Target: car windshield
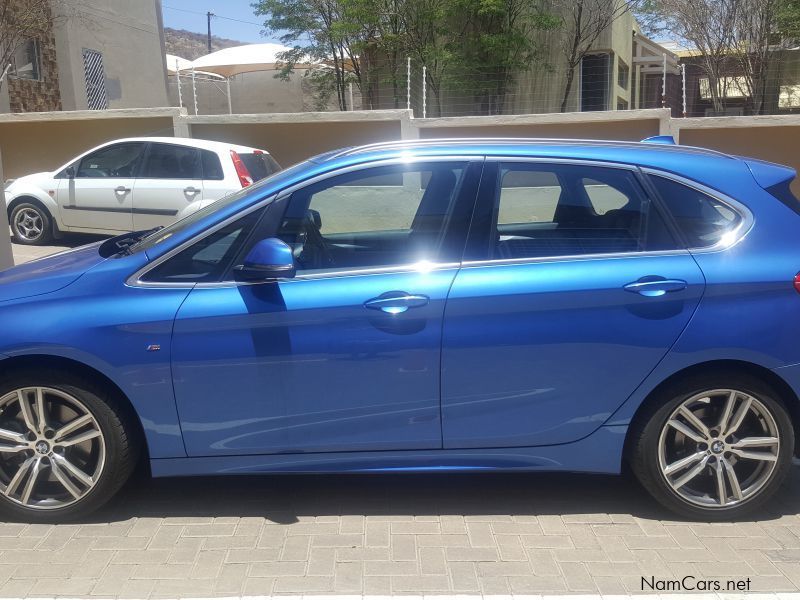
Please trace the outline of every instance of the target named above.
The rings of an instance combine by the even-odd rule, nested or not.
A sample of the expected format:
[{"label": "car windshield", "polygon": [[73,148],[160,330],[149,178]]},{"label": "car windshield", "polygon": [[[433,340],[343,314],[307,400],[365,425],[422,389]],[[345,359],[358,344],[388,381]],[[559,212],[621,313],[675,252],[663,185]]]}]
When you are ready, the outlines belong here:
[{"label": "car windshield", "polygon": [[260,189],[266,187],[277,180],[285,178],[291,179],[295,174],[307,168],[308,162],[303,162],[273,174],[252,185],[230,194],[206,206],[166,227],[157,230],[150,233],[137,242],[126,249],[127,254],[150,249],[212,214],[232,204],[251,193],[256,192]]}]

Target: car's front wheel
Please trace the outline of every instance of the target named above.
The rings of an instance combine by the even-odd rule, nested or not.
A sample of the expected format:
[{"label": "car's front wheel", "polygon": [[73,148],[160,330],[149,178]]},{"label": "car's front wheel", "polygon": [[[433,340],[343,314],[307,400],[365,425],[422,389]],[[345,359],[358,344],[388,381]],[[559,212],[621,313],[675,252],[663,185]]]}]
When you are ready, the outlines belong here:
[{"label": "car's front wheel", "polygon": [[137,459],[137,443],[125,411],[111,393],[89,382],[61,373],[42,375],[30,373],[16,375],[0,383],[0,507],[6,515],[22,520],[51,522],[79,517],[97,509],[114,495],[129,477]]},{"label": "car's front wheel", "polygon": [[32,202],[21,202],[12,209],[9,220],[14,241],[25,245],[43,245],[52,239],[52,226],[50,215],[39,205]]},{"label": "car's front wheel", "polygon": [[790,416],[774,391],[764,383],[746,376],[721,374],[716,376],[692,378],[666,391],[653,401],[633,429],[632,468],[643,485],[663,506],[688,517],[716,521],[736,518],[759,507],[774,494],[789,471],[794,447],[794,432]]}]

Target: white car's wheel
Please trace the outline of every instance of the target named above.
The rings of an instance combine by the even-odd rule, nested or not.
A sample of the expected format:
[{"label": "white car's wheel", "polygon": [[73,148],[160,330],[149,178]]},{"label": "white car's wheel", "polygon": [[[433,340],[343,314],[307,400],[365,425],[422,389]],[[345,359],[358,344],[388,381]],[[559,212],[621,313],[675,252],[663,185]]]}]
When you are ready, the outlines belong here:
[{"label": "white car's wheel", "polygon": [[20,244],[31,245],[40,245],[49,242],[52,238],[52,224],[50,216],[44,208],[32,202],[20,202],[13,207],[9,219],[14,241]]}]

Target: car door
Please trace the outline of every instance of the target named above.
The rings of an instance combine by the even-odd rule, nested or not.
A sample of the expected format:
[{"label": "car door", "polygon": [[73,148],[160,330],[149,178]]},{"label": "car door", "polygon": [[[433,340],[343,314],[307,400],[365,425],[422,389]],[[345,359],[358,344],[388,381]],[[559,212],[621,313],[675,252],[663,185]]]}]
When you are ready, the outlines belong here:
[{"label": "car door", "polygon": [[148,147],[145,157],[134,187],[133,222],[134,230],[144,230],[167,225],[199,208],[203,199],[203,185],[199,149],[183,145],[152,142]]},{"label": "car door", "polygon": [[123,142],[106,146],[91,153],[76,161],[74,177],[62,179],[57,191],[57,200],[63,223],[68,227],[87,228],[105,231],[130,231],[133,227],[133,195],[134,179],[140,164],[145,147],[145,142]]},{"label": "car door", "polygon": [[637,170],[625,167],[510,160],[487,163],[483,187],[470,234],[467,255],[449,293],[443,330],[442,381],[443,447],[448,448],[516,447],[567,443],[591,434],[618,408],[660,361],[688,323],[704,291],[704,277],[691,255],[678,245],[659,207],[642,191]]},{"label": "car door", "polygon": [[[203,149],[201,152],[201,160],[203,176],[203,193],[204,203],[209,203],[219,199],[238,189],[241,189],[241,185],[237,177],[233,173],[226,179],[225,173],[220,158],[220,154],[214,151]],[[221,159],[231,161],[231,159],[229,151],[226,157],[224,152]]]},{"label": "car door", "polygon": [[[424,163],[407,162],[356,169],[303,186],[272,205],[250,242],[277,235],[293,248],[298,272],[294,278],[252,285],[197,283],[178,312],[174,328],[173,355],[174,386],[185,444],[189,456],[441,448],[440,403],[441,328],[446,296],[457,272],[482,161],[438,160]],[[169,276],[154,274],[169,283]]]}]

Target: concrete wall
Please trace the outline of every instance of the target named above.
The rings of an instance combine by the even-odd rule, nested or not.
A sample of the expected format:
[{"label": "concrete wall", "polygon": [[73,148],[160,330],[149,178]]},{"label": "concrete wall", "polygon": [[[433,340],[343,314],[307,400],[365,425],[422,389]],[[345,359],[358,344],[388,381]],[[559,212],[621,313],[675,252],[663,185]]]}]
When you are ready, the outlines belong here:
[{"label": "concrete wall", "polygon": [[187,117],[183,119],[189,124],[191,137],[242,144],[267,149],[282,166],[288,166],[316,154],[343,147],[399,139],[410,136],[403,134],[404,124],[409,122],[409,115],[404,111],[375,111],[304,113],[261,115],[238,115]]},{"label": "concrete wall", "polygon": [[433,119],[415,119],[413,123],[419,130],[419,134],[421,138],[486,136],[497,137],[525,137],[591,139],[610,139],[632,141],[639,141],[645,138],[667,132],[666,118],[668,110],[657,109],[645,111],[619,111],[534,115],[522,115],[495,117],[460,117]]},{"label": "concrete wall", "polygon": [[148,111],[123,110],[13,114],[0,115],[0,153],[4,157],[5,177],[14,178],[35,172],[55,169],[73,157],[103,142],[124,137],[139,136],[173,136],[175,132],[175,118],[180,112],[176,109],[157,109]]},{"label": "concrete wall", "polygon": [[[673,134],[682,144],[705,147],[722,151],[727,153],[754,157],[764,160],[788,165],[800,171],[800,152],[798,152],[798,142],[800,138],[800,116],[790,115],[778,116],[698,118],[673,119],[671,123]],[[800,197],[800,182],[796,179],[791,186],[796,196]]]},{"label": "concrete wall", "polygon": [[82,52],[85,47],[102,52],[109,108],[157,107],[168,106],[163,41],[159,27],[161,20],[161,0],[76,0],[62,5],[63,16],[56,19],[54,30],[63,110],[82,110],[87,108],[85,79]]}]

